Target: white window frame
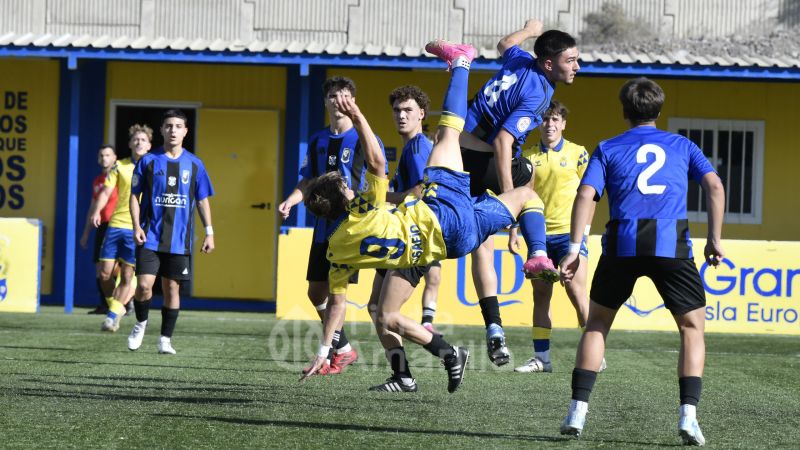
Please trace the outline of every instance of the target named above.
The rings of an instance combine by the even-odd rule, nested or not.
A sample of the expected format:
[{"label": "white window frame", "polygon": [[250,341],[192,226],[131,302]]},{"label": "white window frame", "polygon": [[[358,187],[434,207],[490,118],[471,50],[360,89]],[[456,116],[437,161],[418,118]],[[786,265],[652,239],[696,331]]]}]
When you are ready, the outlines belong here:
[{"label": "white window frame", "polygon": [[[111,99],[109,103],[109,111],[107,127],[108,142],[114,143],[116,136],[116,128],[115,130],[117,106],[129,106],[138,107],[159,108],[194,109],[196,112],[195,129],[198,127],[199,117],[199,112],[202,107],[202,103],[198,102],[153,100],[117,99]],[[160,124],[154,124],[154,133],[160,133]],[[194,130],[189,131],[194,132]]]},{"label": "white window frame", "polygon": [[[728,186],[725,186],[726,194],[725,212],[724,219],[726,223],[749,224],[762,224],[763,193],[764,189],[764,158],[765,122],[758,120],[728,120],[672,117],[668,121],[668,130],[676,134],[679,129],[696,130],[714,130],[712,157],[710,161],[715,170],[719,170],[717,158],[718,153],[717,144],[718,131],[732,131],[753,132],[752,213],[728,213],[730,198],[728,194]],[[707,223],[707,211],[687,211],[687,217],[692,222]],[[725,180],[730,180],[730,163],[727,174],[720,174]],[[740,200],[744,202],[744,184],[742,182]],[[701,188],[700,195],[704,195]]]}]

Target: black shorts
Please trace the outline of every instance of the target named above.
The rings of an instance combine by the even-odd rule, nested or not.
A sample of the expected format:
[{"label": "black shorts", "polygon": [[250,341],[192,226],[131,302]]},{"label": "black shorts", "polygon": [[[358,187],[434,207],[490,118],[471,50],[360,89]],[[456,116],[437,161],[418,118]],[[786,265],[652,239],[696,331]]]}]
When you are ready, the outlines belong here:
[{"label": "black shorts", "polygon": [[[309,255],[306,280],[308,281],[317,282],[328,281],[330,265],[329,261],[326,256],[328,248],[328,242],[327,241],[320,243],[312,243]],[[349,284],[358,284],[358,272],[356,271],[349,279]]]},{"label": "black shorts", "polygon": [[180,281],[191,280],[191,260],[190,255],[156,252],[141,246],[136,246],[136,275],[157,275],[168,279]]},{"label": "black shorts", "polygon": [[[497,173],[495,157],[494,152],[481,152],[463,148],[461,149],[464,168],[470,175],[470,196],[477,197],[487,190],[491,190],[496,194],[502,193]],[[514,187],[524,186],[529,184],[532,177],[532,166],[529,160],[522,157],[512,159],[511,170],[512,180]]]},{"label": "black shorts", "polygon": [[100,225],[96,230],[94,241],[93,254],[93,262],[97,263],[100,259],[100,254],[105,236],[106,232],[108,228],[108,221]]},{"label": "black shorts", "polygon": [[617,310],[626,302],[631,295],[636,281],[640,276],[646,276],[652,280],[666,307],[674,315],[681,315],[706,306],[705,292],[699,273],[693,260],[647,256],[633,257],[613,257],[602,254],[594,274],[590,295],[591,300],[603,306]]},{"label": "black shorts", "polygon": [[[422,279],[432,267],[441,267],[441,263],[439,261],[435,261],[426,266],[421,266],[399,269],[391,269],[398,273],[399,275],[410,283],[412,287],[416,287]],[[382,277],[385,278],[389,269],[376,269],[376,273]]]}]

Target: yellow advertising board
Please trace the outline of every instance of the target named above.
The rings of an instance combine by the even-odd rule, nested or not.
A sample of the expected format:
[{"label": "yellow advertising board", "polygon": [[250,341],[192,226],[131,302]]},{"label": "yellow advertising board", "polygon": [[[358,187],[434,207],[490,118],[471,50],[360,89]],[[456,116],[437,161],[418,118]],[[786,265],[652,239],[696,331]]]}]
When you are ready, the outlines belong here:
[{"label": "yellow advertising board", "polygon": [[45,294],[51,293],[53,234],[55,222],[56,175],[59,85],[59,62],[54,60],[24,59],[0,59],[0,93],[2,104],[0,112],[0,217],[37,218],[43,222],[45,231],[45,252],[43,261],[42,288]]},{"label": "yellow advertising board", "polygon": [[42,226],[41,221],[34,219],[12,218],[0,218],[0,312],[38,312],[40,289],[40,274],[42,247]]},{"label": "yellow advertising board", "polygon": [[[794,296],[794,288],[800,289],[800,265],[795,257],[800,251],[800,243],[794,242],[728,240],[722,243],[727,253],[726,260],[716,269],[703,263],[699,268],[706,292],[706,331],[713,332],[800,334],[800,295]],[[277,316],[287,320],[319,320],[306,295],[307,283],[305,279],[312,229],[293,228],[279,237]],[[471,277],[470,257],[443,261],[436,320],[439,324],[484,325]],[[532,319],[532,288],[521,272],[523,258],[507,251],[507,237],[501,233],[495,239],[495,265],[498,275],[498,297],[504,326],[530,326]],[[643,278],[638,281],[631,297],[620,310],[614,324],[615,329],[640,330],[676,330],[675,324],[650,279]],[[359,282],[348,289],[347,321],[370,321],[366,307],[375,271],[367,268],[359,273]],[[563,289],[557,286],[554,290],[551,313],[554,328],[577,328],[575,313]],[[421,317],[421,288],[417,288],[403,309],[403,313],[413,318]],[[600,236],[591,236],[589,240],[590,258],[590,281],[600,255]],[[705,240],[694,238],[696,261],[700,261]]]}]

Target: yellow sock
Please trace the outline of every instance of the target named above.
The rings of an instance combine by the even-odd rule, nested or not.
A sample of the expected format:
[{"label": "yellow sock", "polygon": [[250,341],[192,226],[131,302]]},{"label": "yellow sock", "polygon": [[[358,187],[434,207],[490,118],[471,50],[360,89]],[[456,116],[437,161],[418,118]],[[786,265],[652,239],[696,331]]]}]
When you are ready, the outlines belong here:
[{"label": "yellow sock", "polygon": [[551,338],[552,330],[551,328],[547,328],[535,326],[532,329],[532,336],[534,340],[548,340]]},{"label": "yellow sock", "polygon": [[110,311],[116,314],[121,315],[125,313],[126,309],[124,305],[113,297],[107,297],[106,300]]}]

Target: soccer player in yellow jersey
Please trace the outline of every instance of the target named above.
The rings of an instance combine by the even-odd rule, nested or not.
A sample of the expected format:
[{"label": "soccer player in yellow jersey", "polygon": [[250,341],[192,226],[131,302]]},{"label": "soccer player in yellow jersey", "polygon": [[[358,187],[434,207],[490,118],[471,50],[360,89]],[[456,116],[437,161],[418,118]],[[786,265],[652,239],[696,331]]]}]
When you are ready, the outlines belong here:
[{"label": "soccer player in yellow jersey", "polygon": [[[434,261],[465,256],[496,232],[518,222],[529,251],[529,258],[522,268],[528,276],[540,276],[551,263],[544,264],[541,257],[533,257],[534,252],[545,250],[545,233],[542,201],[529,186],[519,187],[498,195],[488,191],[476,199],[471,198],[469,173],[463,171],[459,140],[467,110],[468,68],[477,51],[469,45],[458,45],[438,40],[428,44],[425,49],[446,61],[452,71],[434,146],[425,170],[425,188],[421,199],[410,198],[393,209],[384,204],[389,183],[385,171],[385,158],[367,121],[352,98],[338,97],[337,104],[342,112],[351,117],[365,148],[367,190],[355,193],[348,189],[341,175],[332,171],[311,181],[303,201],[313,214],[334,221],[327,256],[331,264],[329,305],[326,311],[323,336],[319,350],[303,380],[325,367],[334,333],[344,322],[347,279],[358,268],[401,269],[428,265]],[[377,307],[377,320],[387,329],[423,347],[433,355],[442,359],[448,375],[448,392],[454,392],[461,384],[469,354],[467,348],[450,346],[439,334],[433,334],[416,321],[402,315],[399,310],[414,289],[408,281],[395,286],[404,293],[382,298]]]},{"label": "soccer player in yellow jersey", "polygon": [[[542,122],[540,126],[541,139],[539,144],[523,151],[523,157],[529,159],[533,167],[533,189],[540,195],[545,205],[547,255],[557,264],[568,253],[571,211],[580,181],[588,161],[588,153],[584,147],[564,139],[563,135],[567,122],[568,109],[557,101],[552,101],[549,107],[542,115]],[[541,280],[533,280],[533,324],[532,331],[534,354],[522,366],[515,368],[516,372],[530,373],[537,372],[553,372],[549,353],[551,332],[550,304],[554,284]],[[566,292],[576,311],[579,325],[584,328],[587,319],[589,302],[586,289],[588,247],[584,238],[580,251],[581,265],[572,283],[565,285]],[[519,247],[519,239],[516,230],[512,228],[509,239],[511,248]]]},{"label": "soccer player in yellow jersey", "polygon": [[[119,160],[107,175],[104,188],[97,197],[92,214],[92,222],[96,228],[101,224],[100,212],[105,206],[112,192],[117,189],[119,200],[110,221],[102,247],[100,255],[101,266],[100,275],[104,288],[109,311],[101,327],[102,331],[114,332],[118,330],[120,321],[125,312],[125,307],[132,297],[132,281],[136,263],[132,221],[129,208],[129,202],[122,200],[130,197],[132,175],[136,162],[150,150],[152,141],[152,128],[137,124],[129,127],[129,145],[132,157]],[[120,261],[120,282],[115,288],[112,277],[115,261]]]}]

